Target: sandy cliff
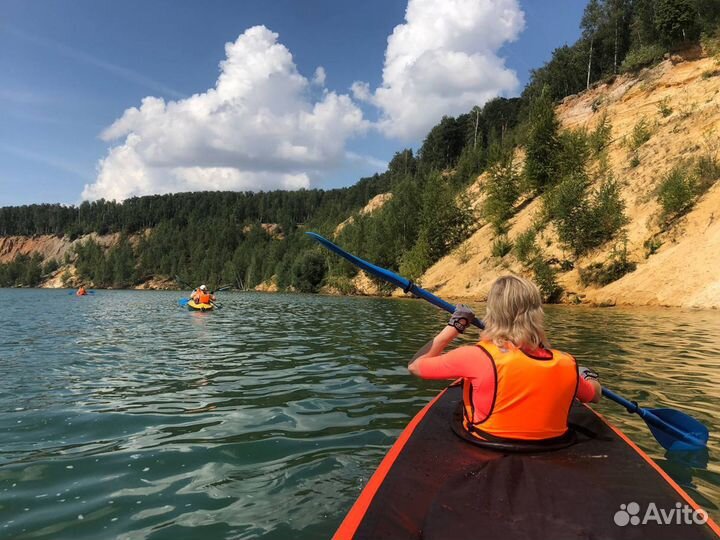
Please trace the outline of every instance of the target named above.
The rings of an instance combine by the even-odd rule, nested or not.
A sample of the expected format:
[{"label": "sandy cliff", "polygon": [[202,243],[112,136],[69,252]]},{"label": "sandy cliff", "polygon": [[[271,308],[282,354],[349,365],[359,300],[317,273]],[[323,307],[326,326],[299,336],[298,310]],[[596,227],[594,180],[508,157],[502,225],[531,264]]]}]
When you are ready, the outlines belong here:
[{"label": "sandy cliff", "polygon": [[[716,183],[698,202],[690,213],[664,231],[659,219],[660,209],[656,199],[657,188],[664,175],[675,166],[702,155],[711,155],[720,160],[720,66],[714,58],[688,59],[673,58],[638,74],[618,77],[612,82],[599,85],[584,93],[566,98],[557,108],[558,117],[565,128],[594,127],[603,114],[607,114],[613,128],[608,153],[608,162],[616,179],[620,181],[629,221],[626,229],[629,258],[638,264],[635,271],[604,287],[582,287],[576,267],[607,259],[616,243],[611,242],[578,261],[575,269],[557,276],[566,291],[565,300],[596,304],[656,305],[713,308],[720,308],[720,183]],[[490,284],[496,277],[509,271],[524,273],[523,267],[511,254],[500,259],[490,256],[494,235],[489,225],[483,225],[458,249],[431,267],[422,278],[423,285],[445,296],[484,299]],[[540,200],[533,200],[519,205],[520,210],[512,220],[509,235],[511,240],[527,229],[540,209]],[[629,143],[634,128],[641,121],[645,121],[651,132],[651,138],[637,150],[638,165],[632,167]],[[551,228],[538,239],[546,256],[565,258]],[[662,243],[654,254],[647,256],[645,242],[652,238]],[[487,180],[481,176],[471,191],[477,202],[480,196],[477,187]]]},{"label": "sandy cliff", "polygon": [[[120,238],[120,233],[102,235],[91,233],[72,240],[66,236],[46,235],[24,236],[0,236],[0,264],[9,262],[21,255],[41,255],[44,264],[54,259],[59,265],[58,269],[43,278],[40,288],[51,288],[78,287],[81,281],[78,276],[75,264],[74,247],[87,241],[92,240],[107,250],[117,244]],[[178,287],[175,281],[166,277],[156,276],[138,285],[136,289],[174,289]],[[143,232],[130,236],[129,240],[132,245],[136,245],[143,236],[150,234],[150,228]]]}]

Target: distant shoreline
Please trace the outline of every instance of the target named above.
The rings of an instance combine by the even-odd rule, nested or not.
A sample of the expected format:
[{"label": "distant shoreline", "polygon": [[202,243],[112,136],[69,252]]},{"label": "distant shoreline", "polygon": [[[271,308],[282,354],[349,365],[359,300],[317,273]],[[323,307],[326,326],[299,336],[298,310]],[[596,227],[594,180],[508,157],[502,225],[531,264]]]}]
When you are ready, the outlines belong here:
[{"label": "distant shoreline", "polygon": [[[565,301],[556,303],[544,304],[546,306],[560,306],[578,308],[605,309],[612,308],[641,308],[657,310],[673,310],[701,312],[718,312],[718,307],[659,305],[661,304],[635,304],[631,303],[599,304],[588,302],[573,302]],[[242,293],[308,295],[332,297],[384,299],[397,300],[421,300],[418,298],[406,295],[393,293],[384,295],[378,294],[342,294],[323,291],[313,293],[294,291],[275,291],[230,289],[222,292]],[[184,288],[116,288],[89,287],[88,291],[120,291],[143,292],[172,292],[181,293],[190,289]],[[5,287],[0,289],[31,290],[49,290],[73,291],[77,288],[57,287],[31,287],[17,286],[15,287]],[[471,296],[447,297],[445,299],[451,302],[471,302],[475,304],[484,304],[486,300]]]}]

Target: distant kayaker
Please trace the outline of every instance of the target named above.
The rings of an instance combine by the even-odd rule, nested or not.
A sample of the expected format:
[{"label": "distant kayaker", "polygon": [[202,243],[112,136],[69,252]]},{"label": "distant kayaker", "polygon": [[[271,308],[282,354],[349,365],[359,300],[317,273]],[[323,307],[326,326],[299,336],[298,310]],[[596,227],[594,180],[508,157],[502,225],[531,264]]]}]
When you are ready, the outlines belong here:
[{"label": "distant kayaker", "polygon": [[462,379],[463,391],[462,428],[476,440],[495,442],[533,442],[558,440],[568,435],[568,416],[574,398],[584,402],[598,402],[601,396],[601,387],[596,373],[590,369],[577,366],[575,358],[567,353],[549,348],[543,325],[544,314],[539,290],[535,284],[521,277],[509,275],[501,277],[494,282],[489,292],[481,340],[476,346],[462,346],[442,355],[445,348],[469,326],[475,316],[470,307],[459,305],[446,327],[417,353],[408,366],[410,372],[424,379]]},{"label": "distant kayaker", "polygon": [[76,290],[76,295],[79,296],[87,295],[87,292],[85,288],[81,285],[77,291]]},{"label": "distant kayaker", "polygon": [[193,291],[191,295],[191,299],[196,303],[201,304],[208,304],[216,300],[215,295],[208,291],[206,285],[202,285]]}]

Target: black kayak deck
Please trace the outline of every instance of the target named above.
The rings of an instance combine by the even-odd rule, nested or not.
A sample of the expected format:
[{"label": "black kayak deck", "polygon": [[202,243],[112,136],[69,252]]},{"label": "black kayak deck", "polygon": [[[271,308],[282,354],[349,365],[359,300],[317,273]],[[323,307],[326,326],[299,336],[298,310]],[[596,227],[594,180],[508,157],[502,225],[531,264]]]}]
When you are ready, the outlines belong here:
[{"label": "black kayak deck", "polygon": [[530,454],[502,453],[486,450],[462,440],[451,430],[451,420],[461,398],[461,388],[452,385],[415,417],[389,452],[336,533],[336,539],[352,538],[373,540],[438,539],[561,540],[565,539],[622,540],[687,540],[720,538],[720,529],[711,521],[706,524],[659,524],[652,520],[644,524],[616,525],[615,514],[632,502],[639,504],[641,520],[651,502],[668,513],[678,505],[698,508],[695,502],[645,454],[626,437],[587,406],[575,403],[569,420],[577,434],[577,443],[565,449]]}]

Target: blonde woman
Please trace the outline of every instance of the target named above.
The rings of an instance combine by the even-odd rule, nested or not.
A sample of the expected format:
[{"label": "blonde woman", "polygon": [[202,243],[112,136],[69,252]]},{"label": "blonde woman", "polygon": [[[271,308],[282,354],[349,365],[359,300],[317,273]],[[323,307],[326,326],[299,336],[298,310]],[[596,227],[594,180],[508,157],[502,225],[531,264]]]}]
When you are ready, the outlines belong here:
[{"label": "blonde woman", "polygon": [[462,429],[476,441],[494,443],[537,443],[561,441],[568,436],[568,416],[574,398],[583,402],[600,401],[601,389],[597,374],[590,369],[578,367],[570,354],[550,348],[543,327],[543,312],[540,292],[535,284],[521,277],[510,275],[498,278],[489,291],[481,341],[475,346],[462,346],[444,354],[444,350],[459,334],[463,333],[474,317],[472,310],[463,304],[459,306],[444,329],[415,355],[408,367],[410,373],[425,379],[450,379],[461,378],[463,387]]}]

